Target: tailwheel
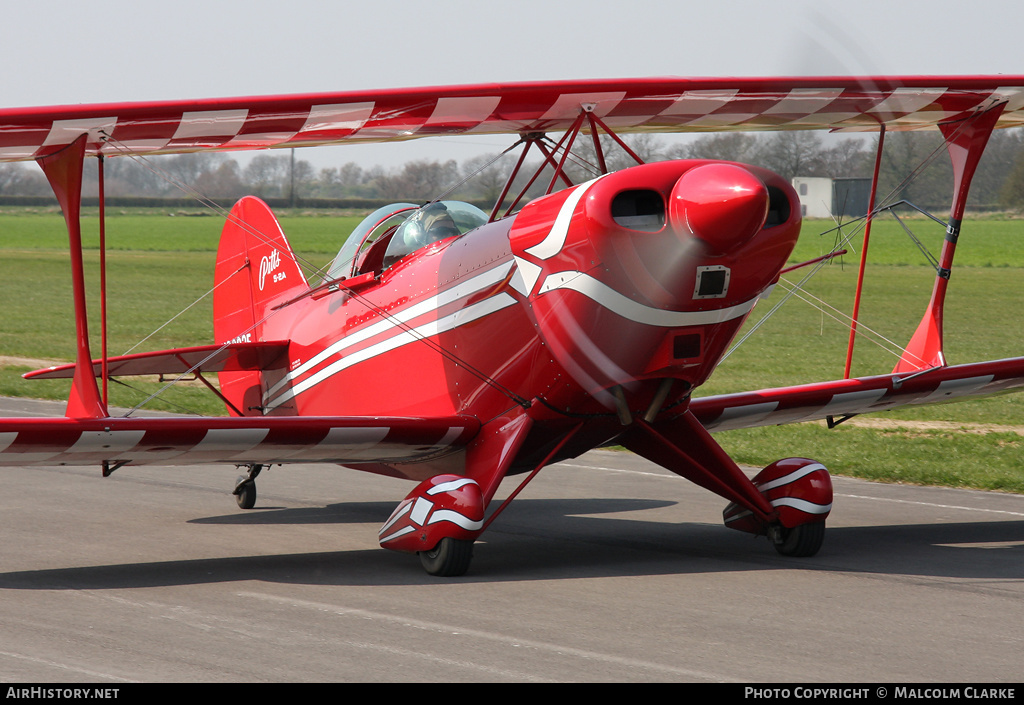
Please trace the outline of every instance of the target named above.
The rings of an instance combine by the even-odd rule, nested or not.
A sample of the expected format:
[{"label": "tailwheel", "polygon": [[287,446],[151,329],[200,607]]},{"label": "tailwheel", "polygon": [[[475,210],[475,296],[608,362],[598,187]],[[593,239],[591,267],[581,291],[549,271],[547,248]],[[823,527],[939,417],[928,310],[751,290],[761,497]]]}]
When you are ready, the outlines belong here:
[{"label": "tailwheel", "polygon": [[247,466],[249,470],[248,475],[241,475],[237,478],[233,493],[236,497],[237,504],[242,509],[252,509],[255,505],[257,494],[255,480],[260,473],[264,466],[260,464],[251,464]]},{"label": "tailwheel", "polygon": [[820,549],[823,543],[825,532],[825,521],[820,521],[801,525],[788,529],[779,525],[770,534],[777,552],[782,555],[796,557],[809,557],[815,555]]},{"label": "tailwheel", "polygon": [[473,541],[456,539],[449,537],[445,537],[431,550],[418,552],[421,563],[426,571],[432,575],[444,577],[455,577],[463,575],[467,572],[472,558]]},{"label": "tailwheel", "polygon": [[238,477],[234,492],[238,506],[242,509],[252,509],[255,505],[257,494],[255,482],[243,475]]}]

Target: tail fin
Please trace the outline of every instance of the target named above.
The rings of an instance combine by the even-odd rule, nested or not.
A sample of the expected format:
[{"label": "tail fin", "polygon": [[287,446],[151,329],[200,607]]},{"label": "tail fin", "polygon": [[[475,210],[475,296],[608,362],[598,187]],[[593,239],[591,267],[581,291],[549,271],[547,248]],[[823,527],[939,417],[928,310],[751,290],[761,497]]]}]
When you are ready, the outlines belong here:
[{"label": "tail fin", "polygon": [[[307,283],[276,217],[262,200],[250,196],[242,199],[234,206],[222,232],[217,255],[213,304],[215,341],[219,344],[231,342],[257,342],[263,340],[264,321],[272,305],[307,289]],[[221,391],[227,399],[246,415],[258,415],[261,402],[261,371],[219,373]]]}]

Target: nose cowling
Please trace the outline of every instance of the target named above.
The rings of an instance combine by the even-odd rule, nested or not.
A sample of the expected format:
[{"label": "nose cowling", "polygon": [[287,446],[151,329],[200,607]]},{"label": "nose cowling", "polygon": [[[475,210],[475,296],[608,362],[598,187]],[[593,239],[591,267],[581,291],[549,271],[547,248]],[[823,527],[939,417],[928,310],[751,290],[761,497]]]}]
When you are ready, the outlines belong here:
[{"label": "nose cowling", "polygon": [[711,163],[688,170],[678,179],[671,192],[668,204],[668,219],[674,232],[684,242],[693,237],[704,243],[708,254],[721,255],[734,251],[752,239],[764,227],[769,205],[769,193],[764,183],[747,169],[732,164]]},{"label": "nose cowling", "polygon": [[677,161],[636,166],[540,199],[524,207],[509,230],[509,241],[517,262],[512,284],[521,295],[547,351],[579,387],[609,407],[625,403],[630,409],[645,408],[664,379],[676,380],[673,394],[703,384],[758,298],[777,277],[798,238],[800,221],[797,196],[788,183],[766,170],[727,162]]}]

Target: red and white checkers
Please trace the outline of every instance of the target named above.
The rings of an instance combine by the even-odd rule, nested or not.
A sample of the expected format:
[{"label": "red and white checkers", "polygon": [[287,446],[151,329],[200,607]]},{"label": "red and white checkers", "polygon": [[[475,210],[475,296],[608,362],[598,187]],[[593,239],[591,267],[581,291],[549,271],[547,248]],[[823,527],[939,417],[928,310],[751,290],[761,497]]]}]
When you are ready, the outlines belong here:
[{"label": "red and white checkers", "polygon": [[706,429],[713,432],[770,425],[780,425],[857,414],[883,411],[906,405],[939,403],[962,398],[987,396],[1024,387],[1024,357],[936,368],[927,371],[908,374],[893,374],[809,384],[750,392],[697,398],[691,402],[690,409]]},{"label": "red and white checkers", "polygon": [[479,422],[468,416],[435,419],[375,417],[365,418],[325,417],[253,418],[148,417],[87,420],[64,418],[0,419],[0,466],[96,465],[105,461],[113,463],[174,465],[207,463],[262,464],[306,462],[327,462],[345,464],[404,462],[434,458],[463,447],[479,430]]},{"label": "red and white checkers", "polygon": [[0,161],[27,160],[55,152],[84,134],[88,136],[87,153],[114,155],[309,146],[350,141],[382,141],[471,133],[518,133],[567,130],[583,108],[617,131],[651,130],[684,132],[813,129],[876,131],[881,123],[894,130],[928,129],[999,105],[1002,111],[996,127],[1024,125],[1024,76],[981,76],[977,77],[886,77],[639,79],[503,84],[241,98],[0,109]]}]

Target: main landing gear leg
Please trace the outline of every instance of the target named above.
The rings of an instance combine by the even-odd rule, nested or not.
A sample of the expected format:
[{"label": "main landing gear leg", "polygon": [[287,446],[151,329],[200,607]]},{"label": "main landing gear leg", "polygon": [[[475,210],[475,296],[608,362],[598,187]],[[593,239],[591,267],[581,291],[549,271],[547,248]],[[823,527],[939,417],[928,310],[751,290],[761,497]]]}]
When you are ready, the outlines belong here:
[{"label": "main landing gear leg", "polygon": [[750,480],[688,410],[674,419],[654,425],[638,420],[634,422],[633,431],[619,441],[630,450],[730,500],[722,515],[727,527],[759,535],[768,535],[778,553],[785,556],[808,557],[816,554],[823,544],[826,519],[831,509],[833,494],[830,477],[823,465],[807,458],[786,458],[771,464]]},{"label": "main landing gear leg", "polygon": [[249,470],[247,475],[241,475],[237,478],[235,487],[233,493],[236,497],[237,504],[242,509],[252,509],[255,505],[257,495],[255,479],[265,466],[260,464],[251,464],[247,466]]}]

